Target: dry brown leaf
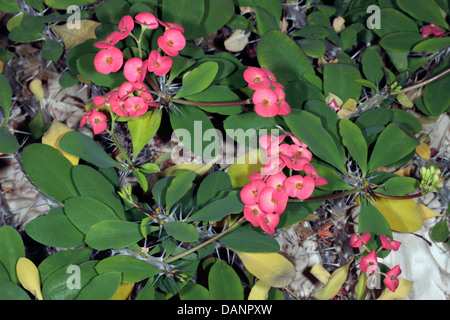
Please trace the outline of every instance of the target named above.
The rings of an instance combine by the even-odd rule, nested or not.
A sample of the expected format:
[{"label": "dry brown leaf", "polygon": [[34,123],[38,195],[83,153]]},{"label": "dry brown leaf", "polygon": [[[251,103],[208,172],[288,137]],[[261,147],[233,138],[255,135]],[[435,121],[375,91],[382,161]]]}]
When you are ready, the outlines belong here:
[{"label": "dry brown leaf", "polygon": [[225,39],[224,45],[226,49],[232,52],[239,52],[243,50],[248,43],[249,41],[250,32],[247,32],[244,30],[237,29],[226,41]]},{"label": "dry brown leaf", "polygon": [[51,28],[54,33],[60,38],[61,38],[64,44],[66,49],[69,51],[78,44],[82,43],[86,40],[91,39],[96,39],[95,29],[100,23],[96,21],[82,19],[80,22],[80,28],[73,28],[71,29],[67,27],[67,24],[61,25],[56,25]]}]

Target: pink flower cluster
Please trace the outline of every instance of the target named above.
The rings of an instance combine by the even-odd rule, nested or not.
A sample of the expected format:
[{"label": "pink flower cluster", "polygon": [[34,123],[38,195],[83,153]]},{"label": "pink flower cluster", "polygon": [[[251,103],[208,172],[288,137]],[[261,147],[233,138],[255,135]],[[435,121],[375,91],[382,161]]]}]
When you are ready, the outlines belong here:
[{"label": "pink flower cluster", "polygon": [[445,37],[445,32],[437,25],[432,23],[431,25],[425,26],[422,29],[422,34],[423,38],[426,38],[430,36],[431,35],[438,37]]},{"label": "pink flower cluster", "polygon": [[248,84],[249,89],[255,90],[252,97],[252,100],[255,106],[255,112],[262,117],[273,117],[277,115],[286,115],[290,113],[291,109],[289,105],[285,100],[285,92],[283,87],[277,80],[274,74],[269,69],[265,68],[250,67],[245,70],[243,75],[245,80]]},{"label": "pink flower cluster", "polygon": [[[244,204],[244,216],[254,227],[260,227],[269,234],[274,234],[276,226],[278,225],[280,216],[285,210],[289,197],[297,198],[303,200],[309,198],[313,192],[316,185],[322,185],[327,184],[327,180],[318,175],[317,171],[310,163],[313,154],[307,149],[307,146],[291,134],[284,134],[279,136],[266,135],[261,137],[259,141],[260,146],[266,150],[268,161],[263,167],[261,173],[254,173],[249,176],[250,183],[243,187],[240,193],[241,200]],[[281,171],[286,167],[295,171],[305,171],[305,175],[293,175],[288,177]],[[288,135],[295,144],[282,143]]]},{"label": "pink flower cluster", "polygon": [[[144,12],[136,15],[134,19],[128,15],[123,17],[118,24],[118,31],[114,31],[103,40],[96,42],[94,46],[101,49],[94,58],[94,66],[99,73],[106,74],[119,71],[123,67],[123,74],[128,81],[123,83],[118,89],[110,92],[104,96],[95,96],[93,102],[96,107],[106,104],[116,115],[121,116],[139,117],[147,112],[150,107],[159,107],[144,82],[147,72],[152,72],[156,75],[161,76],[167,74],[171,68],[173,63],[172,57],[177,56],[180,50],[184,48],[186,44],[183,27],[173,23],[160,21],[152,13]],[[151,50],[148,59],[132,58],[124,62],[122,51],[113,46],[129,36],[136,23],[144,29],[157,29],[161,24],[165,29],[163,35],[158,38],[157,42],[160,50],[166,54],[162,57],[159,50]],[[81,121],[80,126],[84,125],[87,120],[91,125],[95,134],[102,132],[106,129],[106,115],[102,121],[96,112],[88,112]],[[95,121],[89,119],[94,115],[96,115]]]},{"label": "pink flower cluster", "polygon": [[[375,272],[378,267],[377,253],[378,251],[373,250],[362,258],[361,257],[360,268],[362,272],[367,272],[371,275]],[[386,286],[388,288],[394,293],[399,285],[398,277],[402,272],[398,264],[386,273],[383,282]],[[370,240],[371,234],[366,232],[361,235],[356,234],[351,236],[350,241],[350,245],[355,248],[363,246]],[[381,241],[382,248],[389,250],[397,251],[402,243],[384,235],[380,235],[379,237]]]}]

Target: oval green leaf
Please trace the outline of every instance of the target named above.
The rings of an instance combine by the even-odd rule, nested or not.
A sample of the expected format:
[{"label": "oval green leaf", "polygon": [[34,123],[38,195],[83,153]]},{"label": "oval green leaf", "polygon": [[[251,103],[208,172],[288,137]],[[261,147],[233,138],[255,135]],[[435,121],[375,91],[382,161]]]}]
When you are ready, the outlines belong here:
[{"label": "oval green leaf", "polygon": [[0,228],[0,262],[6,269],[9,275],[9,279],[13,282],[18,284],[19,282],[16,273],[16,264],[19,258],[24,257],[25,255],[24,245],[21,237],[17,231],[13,228],[5,225]]},{"label": "oval green leaf", "polygon": [[160,270],[152,266],[146,262],[142,260],[136,259],[130,256],[118,255],[109,257],[102,260],[96,265],[96,269],[99,274],[101,274],[114,271],[122,273],[122,283],[135,283],[143,280],[158,274]]},{"label": "oval green leaf", "polygon": [[211,294],[211,297],[215,300],[243,300],[243,288],[239,277],[232,267],[231,267],[222,260],[220,260],[213,265],[210,270],[208,277],[209,290]]},{"label": "oval green leaf", "polygon": [[142,237],[140,230],[139,224],[127,221],[113,220],[105,220],[99,222],[92,226],[86,236],[86,243],[91,247],[98,250],[115,249],[121,249],[137,243]]},{"label": "oval green leaf", "polygon": [[111,298],[119,288],[121,281],[121,274],[118,272],[107,272],[94,277],[79,293],[75,300],[107,300]]},{"label": "oval green leaf", "polygon": [[198,230],[191,224],[186,223],[181,221],[175,222],[169,222],[164,225],[164,229],[168,235],[172,237],[176,240],[184,242],[193,242],[198,240],[199,236]]},{"label": "oval green leaf", "polygon": [[368,151],[367,144],[358,126],[349,120],[343,118],[340,122],[340,132],[343,139],[343,143],[346,147],[349,153],[359,166],[364,176],[367,172],[367,163]]}]

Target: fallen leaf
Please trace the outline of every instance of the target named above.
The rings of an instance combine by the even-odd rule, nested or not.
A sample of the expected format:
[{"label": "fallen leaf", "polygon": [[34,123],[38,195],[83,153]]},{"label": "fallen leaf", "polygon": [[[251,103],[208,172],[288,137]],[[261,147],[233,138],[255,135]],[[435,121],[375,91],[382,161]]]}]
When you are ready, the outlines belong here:
[{"label": "fallen leaf", "polygon": [[16,267],[16,271],[18,279],[22,286],[31,293],[39,300],[43,300],[42,292],[41,291],[39,271],[33,262],[27,258],[20,257],[17,262]]},{"label": "fallen leaf", "polygon": [[412,166],[412,164],[402,169],[396,171],[393,173],[399,176],[406,177],[410,177],[411,170]]},{"label": "fallen leaf", "polygon": [[51,27],[52,31],[63,41],[65,48],[69,51],[77,45],[82,43],[86,40],[91,39],[96,39],[95,30],[100,23],[96,21],[81,19],[80,22],[80,28],[69,28],[68,24],[60,25],[55,25]]},{"label": "fallen leaf", "polygon": [[405,93],[400,93],[397,97],[397,101],[404,107],[410,109],[414,107],[414,104],[410,99]]},{"label": "fallen leaf", "polygon": [[334,29],[336,33],[338,33],[342,32],[345,28],[345,19],[343,17],[339,16],[340,17],[336,17],[333,21],[333,29]]},{"label": "fallen leaf", "polygon": [[134,283],[121,283],[117,291],[116,292],[109,300],[128,300],[131,294],[134,287]]},{"label": "fallen leaf", "polygon": [[40,79],[36,78],[30,82],[29,87],[30,91],[35,95],[38,100],[42,109],[43,106],[44,92],[42,85],[42,81]]},{"label": "fallen leaf", "polygon": [[385,288],[381,295],[377,300],[402,300],[406,298],[411,290],[412,286],[412,282],[408,280],[401,278],[399,278],[399,285],[396,290],[397,291],[393,292],[389,289]]},{"label": "fallen leaf", "polygon": [[319,264],[316,264],[311,268],[310,273],[313,274],[324,286],[328,282],[331,276],[331,275],[327,270],[323,268],[323,266]]},{"label": "fallen leaf", "polygon": [[59,146],[60,141],[63,136],[67,133],[73,131],[69,127],[55,119],[52,123],[50,127],[47,131],[42,138],[42,143],[49,145],[59,150],[73,165],[77,165],[79,161],[79,157],[68,153],[62,150]]},{"label": "fallen leaf", "polygon": [[422,204],[418,204],[418,207],[424,221],[425,220],[435,217],[441,217],[445,216],[445,215],[437,213],[432,210],[426,206]]},{"label": "fallen leaf", "polygon": [[254,285],[251,290],[248,297],[248,300],[267,300],[269,291],[271,288],[271,286],[267,284],[260,280],[258,280]]},{"label": "fallen leaf", "polygon": [[224,41],[224,45],[226,49],[232,52],[239,52],[243,50],[245,48],[249,41],[249,37],[251,33],[244,30],[237,29],[229,38]]},{"label": "fallen leaf", "polygon": [[317,292],[314,297],[319,300],[329,300],[338,294],[347,277],[350,265],[353,261],[353,259],[344,266],[337,269],[332,273],[330,278],[322,289]]},{"label": "fallen leaf", "polygon": [[429,145],[424,142],[421,142],[419,146],[416,147],[416,153],[422,158],[428,161],[430,159],[431,155],[431,150],[429,146]]}]

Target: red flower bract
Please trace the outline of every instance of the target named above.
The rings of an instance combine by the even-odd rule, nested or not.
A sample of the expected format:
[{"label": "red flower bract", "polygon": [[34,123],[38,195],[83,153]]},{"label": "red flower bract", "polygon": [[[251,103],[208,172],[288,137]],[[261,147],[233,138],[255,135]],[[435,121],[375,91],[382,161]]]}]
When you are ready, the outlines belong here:
[{"label": "red flower bract", "polygon": [[170,69],[171,69],[173,62],[173,60],[169,57],[165,56],[161,56],[159,52],[157,50],[152,50],[148,59],[148,71],[160,76],[163,75],[167,74]]},{"label": "red flower bract", "polygon": [[100,73],[104,74],[108,74],[112,72],[116,72],[122,67],[123,61],[123,54],[118,48],[112,47],[111,48],[107,48],[99,51],[96,55],[94,59],[94,65],[96,70]]},{"label": "red flower bract", "polygon": [[122,39],[126,38],[133,29],[134,27],[134,23],[133,18],[129,15],[125,15],[127,16],[122,17],[118,25],[119,30]]},{"label": "red flower bract", "polygon": [[149,29],[154,29],[158,28],[159,25],[158,20],[152,13],[147,12],[143,12],[138,14],[135,16],[135,21],[142,26]]},{"label": "red flower bract", "polygon": [[142,82],[144,79],[146,74],[147,68],[147,61],[143,61],[139,58],[132,58],[125,62],[123,72],[126,79],[131,82]]},{"label": "red flower bract", "polygon": [[267,89],[259,89],[255,91],[252,97],[252,100],[255,105],[255,112],[262,117],[272,117],[276,116],[279,112],[279,107],[277,103],[278,97],[274,90],[265,88]]},{"label": "red flower bract", "polygon": [[399,282],[398,275],[400,275],[402,271],[401,270],[399,266],[400,265],[397,265],[387,272],[386,273],[387,276],[383,279],[383,283],[393,292],[395,292],[395,291],[399,285]]},{"label": "red flower bract", "polygon": [[167,55],[172,56],[177,56],[179,51],[183,49],[186,44],[186,40],[182,32],[176,29],[167,29],[162,36],[159,37],[157,41],[158,45]]}]

